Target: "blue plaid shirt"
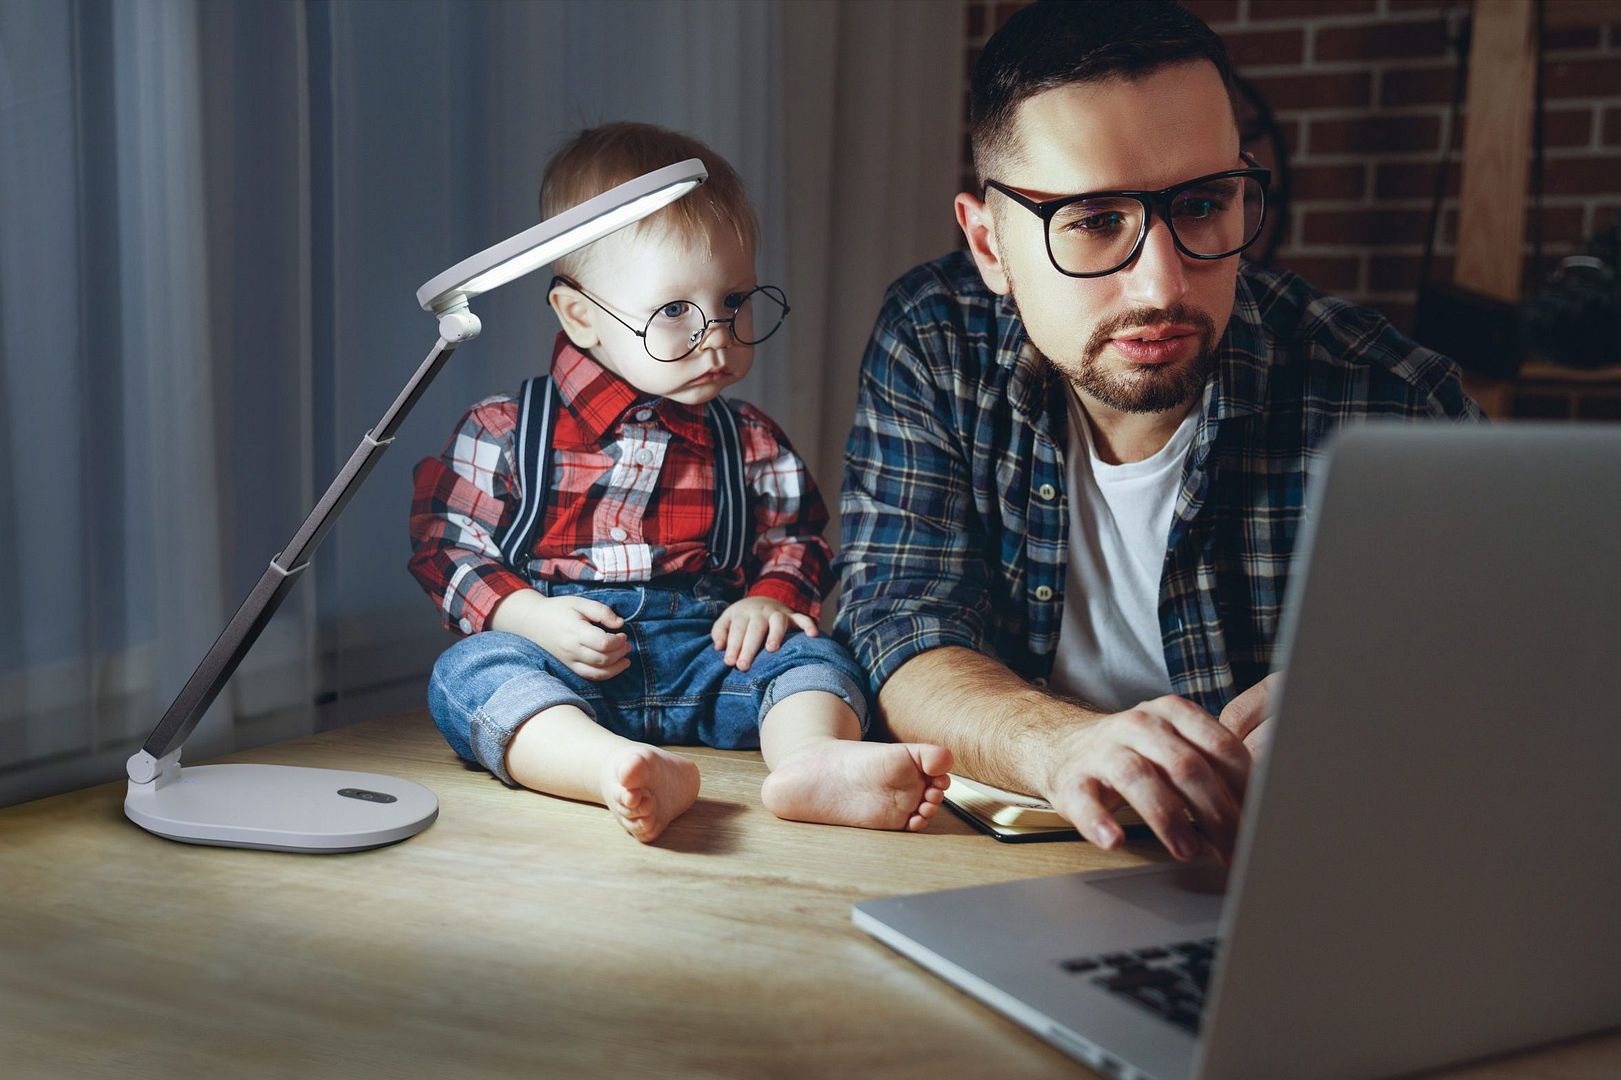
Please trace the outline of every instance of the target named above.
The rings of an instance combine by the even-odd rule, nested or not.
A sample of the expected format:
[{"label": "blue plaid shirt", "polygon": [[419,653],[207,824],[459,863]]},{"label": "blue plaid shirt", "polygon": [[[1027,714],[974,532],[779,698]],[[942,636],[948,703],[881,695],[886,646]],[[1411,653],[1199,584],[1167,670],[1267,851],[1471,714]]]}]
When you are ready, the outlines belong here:
[{"label": "blue plaid shirt", "polygon": [[[958,252],[924,264],[891,285],[864,359],[842,490],[841,602],[834,631],[869,672],[875,693],[898,667],[924,650],[956,644],[994,657],[1041,686],[1052,671],[1063,611],[1068,543],[1066,386],[1031,344],[1012,301],[988,291],[969,255]],[[1290,564],[1311,471],[1321,458],[1324,439],[1341,421],[1352,417],[1481,418],[1450,360],[1403,337],[1378,313],[1321,294],[1296,275],[1244,264],[1237,279],[1234,312],[1216,353],[1167,540],[1158,614],[1171,687],[1213,713],[1270,671]]]}]

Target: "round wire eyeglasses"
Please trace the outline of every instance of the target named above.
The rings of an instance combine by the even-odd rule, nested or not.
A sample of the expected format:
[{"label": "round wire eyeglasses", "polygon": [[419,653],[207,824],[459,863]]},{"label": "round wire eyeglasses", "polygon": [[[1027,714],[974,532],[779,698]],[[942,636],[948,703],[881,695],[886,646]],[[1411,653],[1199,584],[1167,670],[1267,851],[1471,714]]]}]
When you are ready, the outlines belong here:
[{"label": "round wire eyeglasses", "polygon": [[606,304],[568,277],[556,275],[547,290],[562,285],[578,292],[640,338],[648,354],[655,360],[667,363],[679,361],[696,351],[713,326],[724,325],[740,345],[752,346],[763,342],[779,329],[790,309],[783,290],[773,285],[759,285],[746,292],[729,294],[722,302],[729,314],[721,318],[710,319],[696,302],[684,299],[666,301],[651,314],[642,328],[638,329]]}]

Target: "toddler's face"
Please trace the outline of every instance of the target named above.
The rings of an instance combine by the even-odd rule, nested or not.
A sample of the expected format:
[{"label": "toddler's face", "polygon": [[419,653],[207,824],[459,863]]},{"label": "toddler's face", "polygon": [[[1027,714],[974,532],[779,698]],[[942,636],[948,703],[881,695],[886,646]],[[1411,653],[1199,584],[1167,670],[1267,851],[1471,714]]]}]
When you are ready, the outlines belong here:
[{"label": "toddler's face", "polygon": [[[624,321],[628,327],[589,302],[572,310],[587,318],[596,343],[587,350],[598,362],[642,392],[693,405],[705,404],[749,373],[754,347],[737,342],[727,324],[709,325],[690,354],[674,362],[657,361],[631,327],[645,332],[656,313],[664,326],[678,320],[697,326],[698,314],[684,305],[696,305],[706,320],[729,319],[734,313],[733,304],[757,285],[753,254],[730,231],[716,230],[708,246],[661,234],[645,234],[618,241],[591,264],[578,284],[597,301]],[[675,349],[656,333],[647,341],[666,356],[686,346],[678,339]]]}]

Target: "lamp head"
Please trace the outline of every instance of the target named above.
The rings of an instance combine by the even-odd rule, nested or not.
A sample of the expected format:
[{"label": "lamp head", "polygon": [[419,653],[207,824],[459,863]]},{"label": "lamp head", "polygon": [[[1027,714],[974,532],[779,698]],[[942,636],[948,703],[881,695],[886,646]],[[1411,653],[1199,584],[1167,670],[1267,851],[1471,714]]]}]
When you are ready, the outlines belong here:
[{"label": "lamp head", "polygon": [[701,160],[693,158],[652,171],[621,184],[464,260],[428,281],[416,293],[421,308],[442,317],[464,307],[470,299],[522,276],[669,205],[707,179],[707,171]]}]

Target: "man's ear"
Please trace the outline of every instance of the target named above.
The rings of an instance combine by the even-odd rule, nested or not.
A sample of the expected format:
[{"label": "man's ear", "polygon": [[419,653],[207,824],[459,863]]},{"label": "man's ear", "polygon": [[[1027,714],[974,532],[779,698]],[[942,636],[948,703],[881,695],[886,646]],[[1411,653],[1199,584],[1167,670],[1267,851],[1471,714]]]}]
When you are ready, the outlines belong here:
[{"label": "man's ear", "polygon": [[588,300],[576,290],[557,281],[548,294],[548,301],[556,314],[563,329],[575,347],[583,351],[598,346],[601,340],[594,322],[597,313]]},{"label": "man's ear", "polygon": [[996,232],[993,214],[984,201],[964,191],[955,197],[954,206],[957,221],[967,241],[969,250],[988,288],[1000,295],[1006,295],[1011,291]]}]

